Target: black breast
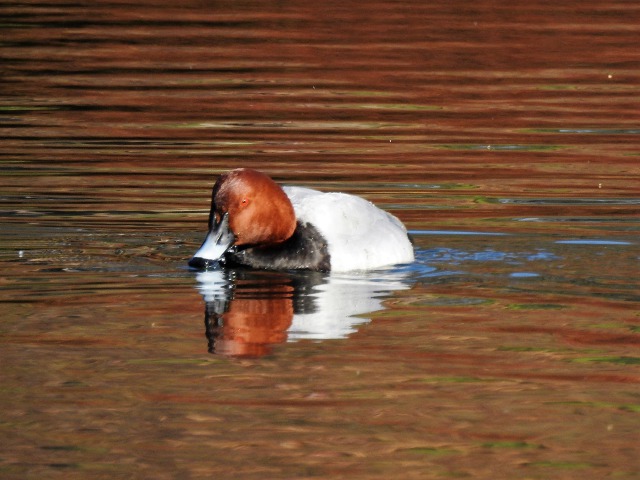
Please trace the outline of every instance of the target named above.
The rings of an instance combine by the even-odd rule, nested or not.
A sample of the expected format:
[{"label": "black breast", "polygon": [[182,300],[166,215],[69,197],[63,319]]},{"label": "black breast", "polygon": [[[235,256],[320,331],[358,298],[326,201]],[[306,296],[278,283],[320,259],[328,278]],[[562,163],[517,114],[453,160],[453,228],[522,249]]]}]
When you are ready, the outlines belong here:
[{"label": "black breast", "polygon": [[330,257],[326,240],[312,224],[298,222],[296,229],[291,237],[286,241],[278,245],[266,247],[250,247],[234,251],[230,251],[225,254],[225,264],[229,266],[244,266],[258,269],[279,270],[309,270],[326,272],[330,270]]}]

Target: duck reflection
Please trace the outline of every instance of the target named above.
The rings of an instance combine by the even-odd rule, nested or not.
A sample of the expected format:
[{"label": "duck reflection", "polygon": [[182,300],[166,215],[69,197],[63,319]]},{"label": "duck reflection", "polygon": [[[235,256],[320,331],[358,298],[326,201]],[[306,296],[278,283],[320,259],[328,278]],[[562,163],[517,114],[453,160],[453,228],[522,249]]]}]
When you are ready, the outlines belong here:
[{"label": "duck reflection", "polygon": [[321,340],[343,338],[356,331],[358,325],[365,323],[370,319],[354,316],[382,309],[382,298],[393,291],[409,288],[402,273],[380,272],[355,275],[340,275],[315,272],[278,272],[243,270],[216,270],[197,273],[198,288],[205,301],[205,325],[209,352],[229,356],[260,356],[270,353],[272,346],[284,342],[305,339]]}]

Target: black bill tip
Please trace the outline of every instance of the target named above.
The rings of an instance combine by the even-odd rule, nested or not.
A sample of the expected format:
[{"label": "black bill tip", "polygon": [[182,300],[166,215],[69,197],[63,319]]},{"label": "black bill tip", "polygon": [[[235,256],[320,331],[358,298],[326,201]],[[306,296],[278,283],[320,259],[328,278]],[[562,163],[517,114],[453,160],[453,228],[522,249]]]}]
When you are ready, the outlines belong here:
[{"label": "black bill tip", "polygon": [[220,268],[220,262],[217,260],[208,259],[200,257],[193,257],[189,260],[188,264],[192,269],[201,270],[212,270]]}]

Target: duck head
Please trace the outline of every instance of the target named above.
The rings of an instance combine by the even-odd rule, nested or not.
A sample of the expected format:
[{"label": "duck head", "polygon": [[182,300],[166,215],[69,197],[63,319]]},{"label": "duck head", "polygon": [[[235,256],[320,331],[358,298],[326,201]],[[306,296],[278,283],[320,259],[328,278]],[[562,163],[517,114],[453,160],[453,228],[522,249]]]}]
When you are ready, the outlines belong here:
[{"label": "duck head", "polygon": [[209,231],[201,247],[189,261],[189,267],[203,269],[217,265],[227,251],[233,248],[240,248],[278,245],[291,237],[296,227],[296,219],[293,207],[285,192],[268,176],[255,170],[242,168],[230,171],[220,176],[213,187],[211,207],[208,224]]}]

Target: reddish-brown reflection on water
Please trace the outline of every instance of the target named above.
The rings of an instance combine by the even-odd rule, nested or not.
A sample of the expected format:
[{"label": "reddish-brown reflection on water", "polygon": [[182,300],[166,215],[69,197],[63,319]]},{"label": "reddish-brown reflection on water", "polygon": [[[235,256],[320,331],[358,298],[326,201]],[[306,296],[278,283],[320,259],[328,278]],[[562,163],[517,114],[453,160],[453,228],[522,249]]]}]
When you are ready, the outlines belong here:
[{"label": "reddish-brown reflection on water", "polygon": [[[282,273],[268,272],[261,278],[262,271],[246,278],[252,272],[239,272],[242,277],[229,279],[228,283],[234,290],[233,298],[216,298],[206,303],[205,323],[210,352],[238,356],[261,356],[267,354],[271,345],[284,342],[287,336],[286,332],[290,328],[294,313],[293,296],[295,292],[294,286],[285,279],[280,279]],[[212,293],[216,296],[215,286]]]},{"label": "reddish-brown reflection on water", "polygon": [[[639,336],[640,75],[637,50],[638,4],[623,1],[508,4],[494,1],[252,2],[22,2],[6,1],[0,7],[3,37],[0,43],[0,170],[1,362],[0,477],[5,478],[384,478],[400,475],[404,478],[638,478]],[[185,263],[203,237],[214,174],[242,165],[265,170],[279,182],[358,193],[400,217],[415,234],[416,264],[368,274],[320,276],[229,271],[206,279],[185,270]]]}]

